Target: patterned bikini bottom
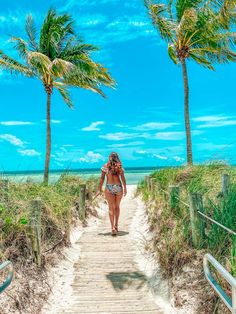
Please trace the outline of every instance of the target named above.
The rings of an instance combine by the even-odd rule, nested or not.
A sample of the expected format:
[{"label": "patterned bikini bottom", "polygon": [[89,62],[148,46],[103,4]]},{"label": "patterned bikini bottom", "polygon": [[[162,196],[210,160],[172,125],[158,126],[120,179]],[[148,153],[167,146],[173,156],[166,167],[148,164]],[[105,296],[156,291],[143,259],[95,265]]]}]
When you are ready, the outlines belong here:
[{"label": "patterned bikini bottom", "polygon": [[115,195],[119,194],[122,190],[122,186],[119,184],[106,184],[106,187],[110,193],[111,192],[114,196]]}]

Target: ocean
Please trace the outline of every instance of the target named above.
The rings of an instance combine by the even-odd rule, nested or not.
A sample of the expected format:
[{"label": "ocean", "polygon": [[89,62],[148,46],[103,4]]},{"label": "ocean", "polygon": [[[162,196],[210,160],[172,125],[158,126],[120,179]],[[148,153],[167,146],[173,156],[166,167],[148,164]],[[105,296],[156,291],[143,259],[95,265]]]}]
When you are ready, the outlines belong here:
[{"label": "ocean", "polygon": [[[43,182],[43,171],[19,171],[17,172],[8,172],[2,173],[2,177],[16,182],[25,182],[28,180],[35,182]],[[144,179],[144,177],[148,175],[154,171],[161,168],[147,167],[140,167],[138,168],[126,168],[125,171],[126,180],[128,185],[132,185],[137,184]],[[101,173],[100,169],[79,169],[77,170],[69,170],[65,171],[59,170],[55,170],[50,172],[50,183],[55,183],[60,177],[64,173],[81,176],[81,177],[86,179],[90,177],[99,177]]]}]

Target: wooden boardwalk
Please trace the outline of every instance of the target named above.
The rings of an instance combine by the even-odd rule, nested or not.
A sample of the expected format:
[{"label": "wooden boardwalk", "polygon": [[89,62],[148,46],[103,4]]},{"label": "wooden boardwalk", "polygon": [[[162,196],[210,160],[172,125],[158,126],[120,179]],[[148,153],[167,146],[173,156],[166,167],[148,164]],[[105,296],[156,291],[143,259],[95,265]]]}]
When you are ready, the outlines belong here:
[{"label": "wooden boardwalk", "polygon": [[139,270],[135,262],[135,243],[132,239],[129,233],[131,222],[137,207],[136,201],[132,199],[132,193],[133,189],[130,188],[126,197],[122,202],[121,209],[120,229],[119,234],[115,237],[110,237],[110,227],[108,214],[104,217],[96,229],[85,231],[79,241],[81,244],[81,257],[74,267],[75,275],[75,279],[73,285],[73,293],[70,308],[61,311],[60,313],[93,314],[136,314],[159,314],[163,313],[154,302],[153,297],[149,289],[146,276]]}]

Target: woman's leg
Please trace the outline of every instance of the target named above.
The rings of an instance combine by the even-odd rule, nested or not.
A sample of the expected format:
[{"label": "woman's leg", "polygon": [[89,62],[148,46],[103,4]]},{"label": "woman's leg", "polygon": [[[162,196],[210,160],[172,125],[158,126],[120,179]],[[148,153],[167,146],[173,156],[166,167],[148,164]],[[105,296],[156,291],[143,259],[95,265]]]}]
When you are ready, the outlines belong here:
[{"label": "woman's leg", "polygon": [[114,223],[115,227],[118,227],[119,218],[120,214],[120,204],[123,194],[123,192],[120,193],[115,196],[115,225]]},{"label": "woman's leg", "polygon": [[114,229],[115,210],[115,195],[114,195],[110,192],[109,192],[106,187],[105,192],[105,197],[108,203],[109,209],[109,215],[111,224],[111,228]]}]

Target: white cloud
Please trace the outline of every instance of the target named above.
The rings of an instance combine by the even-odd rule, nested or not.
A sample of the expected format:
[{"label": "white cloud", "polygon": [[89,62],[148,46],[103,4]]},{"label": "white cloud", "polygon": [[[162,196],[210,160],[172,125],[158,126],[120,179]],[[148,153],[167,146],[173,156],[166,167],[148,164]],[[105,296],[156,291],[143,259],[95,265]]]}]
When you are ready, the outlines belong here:
[{"label": "white cloud", "polygon": [[[51,119],[51,124],[60,124],[63,122],[60,120]],[[45,119],[41,121],[45,123],[47,121]]]},{"label": "white cloud", "polygon": [[204,116],[193,118],[193,121],[203,123],[197,126],[199,128],[208,128],[221,127],[233,125],[236,125],[236,122],[235,117],[226,116],[222,115],[211,115],[207,116]]},{"label": "white cloud", "polygon": [[157,154],[153,154],[152,156],[161,160],[167,160],[169,159],[165,156],[164,156]]},{"label": "white cloud", "polygon": [[4,121],[0,122],[1,125],[8,126],[20,126],[27,125],[31,125],[35,124],[33,122],[21,121]]},{"label": "white cloud", "polygon": [[104,157],[99,153],[98,153],[91,151],[85,152],[85,151],[81,149],[62,146],[59,150],[52,154],[52,156],[53,160],[57,163],[69,163],[67,164],[76,163],[94,163],[105,160],[104,159]]},{"label": "white cloud", "polygon": [[53,124],[59,124],[63,122],[60,120],[56,120],[52,119],[51,122]]},{"label": "white cloud", "polygon": [[155,130],[160,130],[169,128],[180,124],[178,123],[172,123],[156,122],[150,122],[148,123],[142,124],[135,127],[133,129],[142,131]]},{"label": "white cloud", "polygon": [[15,146],[22,147],[24,146],[24,142],[20,139],[15,136],[16,135],[8,134],[2,134],[1,136],[0,134],[0,139],[4,140]]},{"label": "white cloud", "polygon": [[39,156],[42,154],[33,149],[25,149],[23,150],[18,150],[19,153],[24,156],[34,157],[35,156]]},{"label": "white cloud", "polygon": [[183,132],[159,132],[161,133],[157,133],[153,136],[157,139],[164,140],[181,140],[185,138],[185,133]]},{"label": "white cloud", "polygon": [[202,116],[194,118],[191,120],[198,122],[209,122],[223,120],[230,118],[228,116],[218,115],[209,115],[207,116]]},{"label": "white cloud", "polygon": [[83,16],[80,20],[80,24],[87,26],[96,26],[101,24],[106,23],[107,19],[107,17],[101,14],[91,14]]},{"label": "white cloud", "polygon": [[128,147],[137,146],[144,144],[144,143],[140,141],[138,141],[134,142],[122,143],[117,144],[113,144],[107,145],[107,147],[112,148]]},{"label": "white cloud", "polygon": [[[154,136],[156,139],[165,140],[182,140],[186,137],[185,132],[181,131],[177,132],[160,132],[155,134]],[[201,135],[203,132],[204,131],[194,130],[191,132],[192,136]]]},{"label": "white cloud", "polygon": [[115,124],[115,127],[124,128],[129,127],[127,125],[121,124]]},{"label": "white cloud", "polygon": [[100,161],[103,161],[104,159],[104,158],[101,154],[92,152],[93,151],[89,151],[88,153],[87,151],[87,154],[80,158],[80,162],[87,163],[96,163]]},{"label": "white cloud", "polygon": [[104,135],[100,135],[99,137],[104,139],[109,140],[117,141],[129,139],[136,137],[137,137],[140,135],[136,133],[128,133],[122,132],[118,132],[116,133],[109,133]]},{"label": "white cloud", "polygon": [[231,144],[216,144],[209,142],[207,143],[200,143],[196,144],[198,150],[205,151],[216,151],[220,150],[219,151],[224,149],[233,147],[233,145]]},{"label": "white cloud", "polygon": [[100,128],[98,128],[99,125],[103,125],[106,123],[103,121],[99,121],[95,122],[92,122],[89,126],[82,128],[82,131],[100,131]]},{"label": "white cloud", "polygon": [[137,154],[144,155],[149,153],[145,150],[140,150],[136,151]]},{"label": "white cloud", "polygon": [[184,158],[178,156],[174,156],[173,158],[175,161],[180,162],[184,161]]}]

